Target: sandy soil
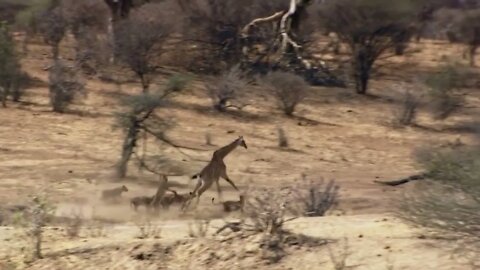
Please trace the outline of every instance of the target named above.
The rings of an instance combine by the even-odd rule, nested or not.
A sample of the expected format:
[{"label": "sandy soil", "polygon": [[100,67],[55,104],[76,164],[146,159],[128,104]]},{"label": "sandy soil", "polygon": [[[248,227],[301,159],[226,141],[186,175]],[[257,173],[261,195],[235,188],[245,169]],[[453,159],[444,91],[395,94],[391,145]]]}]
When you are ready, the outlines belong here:
[{"label": "sandy soil", "polygon": [[[421,110],[416,127],[397,129],[390,124],[404,87],[416,89],[415,78],[419,71],[430,71],[446,58],[460,56],[458,47],[430,42],[423,42],[413,47],[414,53],[405,58],[391,59],[392,64],[382,77],[372,82],[372,96],[358,97],[349,89],[312,87],[305,103],[300,105],[295,118],[285,118],[276,108],[272,97],[264,95],[259,87],[248,88],[248,106],[242,111],[223,115],[213,111],[200,77],[184,92],[174,97],[167,107],[159,111],[159,115],[171,119],[174,125],[166,135],[178,144],[205,149],[201,151],[185,150],[187,156],[150,138],[150,154],[162,154],[166,161],[162,168],[175,176],[169,179],[179,192],[189,192],[195,184],[188,177],[197,172],[206,164],[213,150],[230,142],[242,134],[250,148],[236,150],[226,160],[229,174],[242,191],[249,187],[278,187],[295,185],[303,172],[311,179],[334,179],[341,188],[338,208],[326,217],[297,219],[287,225],[293,232],[331,240],[328,244],[288,250],[288,255],[278,263],[266,264],[253,255],[240,257],[229,254],[210,254],[224,250],[232,251],[248,247],[246,242],[220,243],[211,235],[197,240],[189,236],[189,225],[194,226],[193,218],[211,218],[211,230],[221,225],[225,216],[218,205],[211,205],[210,198],[216,196],[215,190],[208,191],[196,212],[183,215],[174,208],[151,221],[153,228],[161,228],[160,239],[138,239],[138,227],[144,217],[130,209],[128,199],[134,196],[154,193],[157,176],[145,171],[141,172],[132,164],[127,180],[120,182],[114,177],[113,167],[119,156],[123,131],[113,128],[114,113],[121,110],[116,97],[139,92],[138,85],[131,82],[118,85],[91,78],[87,81],[88,97],[80,103],[74,105],[72,113],[58,114],[51,112],[48,103],[47,73],[43,68],[49,64],[48,47],[31,43],[29,55],[23,59],[23,67],[38,81],[21,104],[10,103],[0,114],[0,203],[7,206],[24,203],[31,196],[45,190],[50,200],[56,204],[58,217],[80,213],[85,218],[99,221],[84,226],[80,238],[68,239],[61,225],[47,228],[44,251],[46,258],[27,266],[21,263],[25,243],[12,226],[0,226],[0,269],[17,266],[35,269],[221,269],[227,267],[238,269],[250,268],[267,269],[334,269],[331,258],[346,255],[347,269],[469,269],[462,260],[451,256],[450,242],[425,238],[423,230],[412,228],[393,216],[396,200],[406,190],[413,189],[413,183],[394,188],[375,185],[372,180],[389,180],[414,174],[420,170],[412,157],[412,151],[418,147],[454,143],[459,140],[463,143],[471,143],[472,135],[467,128],[479,118],[479,92],[467,96],[467,108],[445,121],[434,121],[427,112]],[[101,190],[126,184],[129,190],[119,204],[104,204],[99,198]],[[277,148],[277,127],[285,129],[291,146],[287,149]],[[225,199],[234,199],[239,195],[223,181]],[[153,255],[147,259],[138,259],[138,249]],[[210,134],[214,146],[205,145],[205,135]],[[154,80],[160,86],[165,78],[160,76]],[[209,251],[210,258],[201,257]]]}]

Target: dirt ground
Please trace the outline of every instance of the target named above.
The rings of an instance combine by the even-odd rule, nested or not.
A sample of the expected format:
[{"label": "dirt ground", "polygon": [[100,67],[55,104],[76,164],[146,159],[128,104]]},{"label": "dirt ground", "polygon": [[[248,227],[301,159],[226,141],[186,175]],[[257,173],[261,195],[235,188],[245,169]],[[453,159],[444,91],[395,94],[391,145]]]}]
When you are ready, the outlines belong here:
[{"label": "dirt ground", "polygon": [[[211,233],[227,219],[239,217],[224,214],[219,205],[212,205],[210,198],[217,196],[214,188],[207,192],[196,211],[184,214],[174,207],[149,223],[149,229],[158,231],[158,238],[138,239],[139,227],[147,224],[142,215],[132,211],[127,200],[134,196],[154,193],[157,176],[146,171],[141,172],[133,165],[129,168],[128,178],[120,182],[114,176],[114,166],[119,156],[122,142],[122,130],[114,128],[114,113],[122,110],[117,97],[138,92],[138,84],[131,81],[119,85],[92,77],[87,80],[88,96],[67,114],[51,113],[48,97],[48,73],[45,68],[50,62],[47,47],[35,43],[29,44],[29,53],[23,60],[23,66],[37,81],[20,104],[9,103],[0,113],[0,203],[7,206],[25,203],[30,196],[45,191],[57,207],[56,215],[68,217],[79,212],[89,223],[83,227],[79,238],[68,239],[61,225],[47,228],[44,243],[45,258],[29,264],[23,262],[25,242],[19,231],[10,225],[0,226],[0,269],[168,269],[335,269],[478,269],[453,254],[450,248],[455,243],[424,237],[425,230],[412,227],[395,217],[396,201],[406,191],[414,188],[414,183],[396,187],[386,187],[375,184],[373,180],[391,180],[421,172],[411,154],[418,147],[473,142],[471,128],[480,115],[480,94],[469,88],[467,105],[457,114],[445,121],[435,121],[427,111],[421,110],[415,127],[395,128],[390,124],[405,88],[421,91],[417,79],[420,72],[430,72],[448,58],[458,60],[461,47],[435,42],[425,41],[412,47],[412,53],[408,57],[390,59],[391,63],[381,76],[372,82],[371,96],[359,97],[350,89],[311,87],[306,102],[300,105],[294,118],[286,118],[277,109],[272,97],[262,94],[259,87],[248,89],[248,106],[241,111],[223,115],[213,111],[201,79],[197,77],[183,93],[177,95],[158,114],[171,120],[174,125],[166,134],[177,144],[204,149],[203,151],[184,150],[186,155],[151,138],[149,142],[151,154],[160,154],[167,160],[162,168],[174,176],[169,178],[175,189],[183,193],[191,191],[195,184],[189,177],[200,170],[215,149],[243,135],[249,149],[236,149],[226,160],[229,175],[239,188],[294,186],[303,172],[310,179],[334,179],[340,187],[339,206],[326,217],[298,218],[286,225],[292,232],[329,240],[327,244],[311,245],[292,245],[283,259],[276,263],[266,263],[248,238],[240,238],[237,242],[219,240],[210,233],[205,237],[191,238],[189,228],[199,226],[195,219],[209,219]],[[127,185],[129,190],[119,204],[106,204],[99,200],[101,189]],[[285,129],[290,145],[288,149],[278,148],[277,127]],[[225,199],[236,199],[238,194],[222,181]],[[342,261],[343,256],[346,263],[346,268],[335,268],[333,261]],[[159,76],[154,83],[160,87],[165,80],[165,76]],[[213,146],[205,144],[207,133],[211,137]]]}]

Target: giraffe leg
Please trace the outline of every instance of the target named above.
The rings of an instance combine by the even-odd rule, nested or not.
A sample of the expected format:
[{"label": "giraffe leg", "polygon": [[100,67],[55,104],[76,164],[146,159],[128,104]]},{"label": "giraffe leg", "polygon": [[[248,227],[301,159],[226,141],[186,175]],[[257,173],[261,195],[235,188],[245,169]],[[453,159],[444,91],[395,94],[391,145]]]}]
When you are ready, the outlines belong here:
[{"label": "giraffe leg", "polygon": [[219,179],[218,179],[214,182],[216,182],[217,190],[219,198],[220,203],[221,202],[223,201],[221,188],[219,183]]},{"label": "giraffe leg", "polygon": [[231,179],[230,179],[226,173],[227,172],[224,172],[221,177],[225,179],[236,191],[240,191],[239,190],[235,185]]},{"label": "giraffe leg", "polygon": [[183,209],[181,210],[186,210],[190,205],[192,200],[197,194],[198,191],[202,184],[203,180],[200,178],[198,178],[196,186],[191,194],[190,198],[184,202],[184,203],[181,208]]}]

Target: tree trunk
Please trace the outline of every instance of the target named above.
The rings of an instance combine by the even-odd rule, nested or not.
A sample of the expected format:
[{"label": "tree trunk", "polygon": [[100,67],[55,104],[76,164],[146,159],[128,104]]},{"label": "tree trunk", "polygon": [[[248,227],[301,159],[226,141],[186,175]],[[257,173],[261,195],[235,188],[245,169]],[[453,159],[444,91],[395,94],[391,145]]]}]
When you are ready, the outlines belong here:
[{"label": "tree trunk", "polygon": [[130,122],[130,127],[129,127],[123,144],[121,158],[118,164],[117,169],[117,175],[119,178],[123,178],[126,176],[128,164],[129,161],[136,145],[137,140],[137,136],[139,129],[137,121],[133,116]]},{"label": "tree trunk", "polygon": [[149,82],[145,75],[146,74],[138,74],[138,75],[140,78],[142,86],[142,92],[144,93],[148,93],[149,91]]},{"label": "tree trunk", "polygon": [[42,237],[41,232],[36,236],[35,243],[34,253],[33,255],[35,259],[40,259],[42,258],[41,251],[41,247]]},{"label": "tree trunk", "polygon": [[356,92],[363,95],[367,93],[371,70],[372,64],[369,60],[368,54],[366,49],[362,47],[356,47],[353,51],[354,55],[353,64],[353,75],[355,82]]},{"label": "tree trunk", "polygon": [[9,87],[8,85],[6,86],[0,87],[1,93],[0,91],[1,95],[1,99],[2,105],[5,109],[7,106],[7,104],[6,103],[9,91]]},{"label": "tree trunk", "polygon": [[469,63],[471,67],[474,67],[475,65],[475,59],[477,47],[476,45],[470,45],[469,50]]},{"label": "tree trunk", "polygon": [[52,45],[52,52],[53,58],[54,60],[58,60],[59,54],[59,44],[56,44]]}]

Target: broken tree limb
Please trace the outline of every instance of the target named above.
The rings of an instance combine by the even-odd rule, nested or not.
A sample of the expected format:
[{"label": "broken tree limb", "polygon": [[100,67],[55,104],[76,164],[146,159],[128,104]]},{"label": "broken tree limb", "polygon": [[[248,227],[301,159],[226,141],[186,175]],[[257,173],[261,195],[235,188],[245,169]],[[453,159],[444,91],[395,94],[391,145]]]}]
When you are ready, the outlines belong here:
[{"label": "broken tree limb", "polygon": [[247,38],[249,35],[250,29],[258,24],[275,21],[276,20],[283,16],[286,13],[283,11],[279,11],[270,16],[261,18],[257,18],[253,20],[241,29],[241,36],[245,38]]},{"label": "broken tree limb", "polygon": [[407,183],[411,181],[420,180],[426,179],[428,177],[428,173],[421,173],[423,174],[419,174],[396,180],[390,181],[382,181],[374,180],[374,182],[378,184],[392,186],[396,186],[401,185]]}]

